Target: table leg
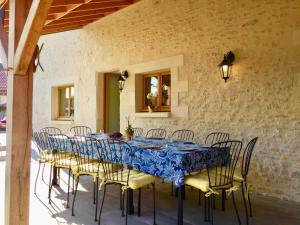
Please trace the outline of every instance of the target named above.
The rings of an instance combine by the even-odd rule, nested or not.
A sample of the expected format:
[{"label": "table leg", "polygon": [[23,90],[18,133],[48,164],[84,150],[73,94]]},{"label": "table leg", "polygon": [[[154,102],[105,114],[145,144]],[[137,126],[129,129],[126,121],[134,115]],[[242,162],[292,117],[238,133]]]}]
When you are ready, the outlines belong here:
[{"label": "table leg", "polygon": [[133,190],[129,188],[127,190],[127,197],[128,205],[128,209],[126,209],[128,214],[131,215],[129,214],[134,214],[134,210],[133,197]]},{"label": "table leg", "polygon": [[183,225],[183,197],[184,189],[183,187],[185,186],[180,186],[182,187],[178,188],[178,214],[177,225]]},{"label": "table leg", "polygon": [[[185,190],[185,186],[186,185],[182,186],[182,193],[183,197],[182,195],[183,200],[185,200],[185,192],[186,194]],[[178,197],[178,194],[179,188],[175,188],[175,197]]]},{"label": "table leg", "polygon": [[57,180],[58,168],[53,166],[53,172],[52,185],[58,185]]}]

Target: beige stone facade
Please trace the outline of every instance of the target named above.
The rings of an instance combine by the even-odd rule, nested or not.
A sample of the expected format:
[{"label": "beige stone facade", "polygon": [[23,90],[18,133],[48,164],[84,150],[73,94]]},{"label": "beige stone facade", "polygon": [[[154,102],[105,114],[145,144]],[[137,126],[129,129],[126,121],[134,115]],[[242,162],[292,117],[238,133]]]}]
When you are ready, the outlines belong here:
[{"label": "beige stone facade", "polygon": [[[101,95],[101,73],[128,70],[129,77],[121,94],[121,125],[124,129],[124,116],[129,114],[134,125],[147,129],[157,127],[164,127],[171,131],[178,128],[193,129],[201,141],[211,131],[228,131],[233,139],[242,139],[245,143],[251,138],[258,135],[259,139],[254,154],[250,177],[255,189],[259,193],[300,202],[300,16],[300,0],[263,0],[249,1],[245,0],[233,1],[205,0],[144,0],[136,4],[104,18],[79,30],[43,36],[40,41],[45,43],[41,56],[41,62],[45,69],[44,73],[39,71],[35,74],[33,120],[35,129],[45,126],[58,126],[66,131],[74,124],[84,124],[96,130],[102,118],[100,107]],[[140,74],[161,69],[170,69],[172,73],[172,109],[167,118],[161,117],[149,118],[136,113],[136,78]],[[75,85],[75,122],[51,121],[51,87],[71,83]],[[236,56],[233,68],[233,73],[226,84],[221,78],[217,66],[227,50],[232,50]]]}]

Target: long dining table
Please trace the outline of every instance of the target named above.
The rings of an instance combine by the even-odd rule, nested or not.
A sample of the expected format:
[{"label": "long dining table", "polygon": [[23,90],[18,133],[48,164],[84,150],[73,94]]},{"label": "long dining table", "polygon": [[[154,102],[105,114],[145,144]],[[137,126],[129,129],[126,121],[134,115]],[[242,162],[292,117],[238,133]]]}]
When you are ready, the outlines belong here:
[{"label": "long dining table", "polygon": [[[127,165],[135,169],[145,173],[171,181],[178,190],[178,206],[177,225],[183,225],[183,200],[184,180],[186,176],[192,173],[198,172],[203,169],[212,167],[224,163],[224,159],[228,154],[228,150],[224,148],[214,148],[207,146],[203,146],[190,142],[179,141],[167,139],[163,139],[155,138],[149,139],[142,137],[135,137],[134,139],[126,142],[131,146],[134,153],[132,163]],[[127,210],[131,215],[133,212],[133,195],[132,190],[129,189],[127,194],[129,206]],[[98,139],[106,139],[110,137],[106,134],[91,134],[86,136]],[[67,144],[65,148],[69,149],[72,145]]]}]

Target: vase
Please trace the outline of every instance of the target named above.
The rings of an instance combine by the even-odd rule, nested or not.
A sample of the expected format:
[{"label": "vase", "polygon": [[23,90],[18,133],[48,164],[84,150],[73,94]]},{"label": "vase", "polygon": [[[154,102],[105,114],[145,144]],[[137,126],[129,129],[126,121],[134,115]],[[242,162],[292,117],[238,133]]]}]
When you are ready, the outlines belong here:
[{"label": "vase", "polygon": [[134,131],[131,131],[125,130],[125,135],[127,140],[132,140],[133,138]]},{"label": "vase", "polygon": [[148,105],[148,110],[151,114],[153,111],[153,109],[149,106]]}]

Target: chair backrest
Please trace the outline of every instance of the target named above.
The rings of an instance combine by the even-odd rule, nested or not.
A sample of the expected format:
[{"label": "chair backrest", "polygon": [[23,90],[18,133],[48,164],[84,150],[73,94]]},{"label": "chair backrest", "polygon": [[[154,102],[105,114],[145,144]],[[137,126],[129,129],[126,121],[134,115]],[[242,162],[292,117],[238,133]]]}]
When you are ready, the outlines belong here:
[{"label": "chair backrest", "polygon": [[148,130],[147,135],[146,133],[146,138],[165,138],[166,136],[166,130],[161,128],[155,128],[157,129],[152,129]]},{"label": "chair backrest", "polygon": [[194,132],[190,130],[184,129],[180,129],[182,130],[178,130],[174,131],[171,137],[174,139],[184,141],[193,141],[194,137]]},{"label": "chair backrest", "polygon": [[92,133],[92,129],[90,127],[84,126],[75,126],[70,128],[70,132],[74,135],[85,135],[91,133]]},{"label": "chair backrest", "polygon": [[143,134],[143,129],[141,128],[135,127],[137,128],[133,128],[134,132],[134,136],[137,137],[137,136],[141,137]]},{"label": "chair backrest", "polygon": [[70,138],[70,139],[77,163],[78,167],[77,168],[77,172],[96,173],[100,170],[99,169],[100,164],[96,162],[100,162],[101,148],[101,143],[95,139],[94,138],[80,137],[73,137],[75,138]]},{"label": "chair backrest", "polygon": [[48,137],[48,142],[51,149],[54,161],[60,162],[58,163],[61,165],[69,165],[70,163],[70,156],[75,154],[73,153],[71,142],[70,139],[67,135],[61,134],[49,134]]},{"label": "chair backrest", "polygon": [[211,133],[206,137],[205,142],[206,145],[212,145],[216,143],[228,141],[229,139],[229,133],[218,132],[214,132],[212,133]]},{"label": "chair backrest", "polygon": [[49,150],[48,139],[48,134],[45,132],[40,132],[36,131],[38,132],[33,132],[32,137],[32,139],[37,148],[39,152],[40,155],[41,153],[42,152],[46,150]]},{"label": "chair backrest", "polygon": [[252,155],[253,151],[254,148],[257,141],[258,137],[256,137],[249,141],[249,142],[246,147],[244,151],[242,163],[242,169],[241,174],[243,178],[247,178],[246,177],[248,174],[249,169]]},{"label": "chair backrest", "polygon": [[211,148],[220,148],[220,151],[222,151],[222,158],[219,165],[216,166],[212,168],[207,169],[207,171],[209,179],[209,185],[211,188],[215,188],[232,185],[233,183],[233,176],[242,147],[242,142],[240,141],[226,141],[224,142],[220,142],[212,145]]},{"label": "chair backrest", "polygon": [[45,132],[49,134],[62,134],[61,130],[59,128],[53,127],[45,127],[39,130],[42,132]]},{"label": "chair backrest", "polygon": [[126,142],[118,140],[110,139],[105,139],[99,140],[101,143],[101,163],[103,167],[104,174],[105,180],[108,180],[116,182],[121,182],[128,185],[129,176],[130,176],[131,167],[126,169],[123,165],[132,165],[134,154],[131,147]]}]

